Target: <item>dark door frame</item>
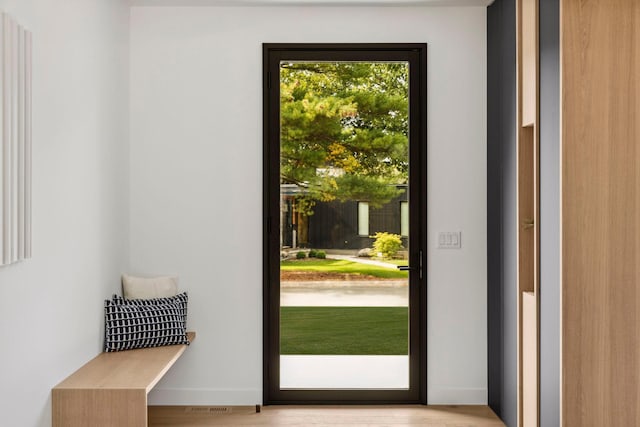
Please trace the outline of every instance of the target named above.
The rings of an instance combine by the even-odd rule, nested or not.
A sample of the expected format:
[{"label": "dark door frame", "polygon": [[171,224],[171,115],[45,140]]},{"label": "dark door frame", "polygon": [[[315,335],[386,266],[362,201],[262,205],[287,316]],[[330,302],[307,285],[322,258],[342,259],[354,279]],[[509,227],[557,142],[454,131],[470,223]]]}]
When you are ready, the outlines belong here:
[{"label": "dark door frame", "polygon": [[[263,251],[263,404],[344,404],[427,403],[427,289],[426,285],[427,211],[427,45],[420,43],[398,44],[268,44],[263,44]],[[279,385],[279,310],[280,302],[279,259],[279,189],[280,178],[278,165],[280,141],[279,68],[280,62],[288,60],[331,61],[367,61],[372,62],[409,61],[409,110],[410,166],[409,177],[410,221],[409,260],[413,270],[410,274],[409,292],[410,304],[410,389],[403,390],[280,390]],[[417,265],[423,265],[423,274],[418,274]]]}]

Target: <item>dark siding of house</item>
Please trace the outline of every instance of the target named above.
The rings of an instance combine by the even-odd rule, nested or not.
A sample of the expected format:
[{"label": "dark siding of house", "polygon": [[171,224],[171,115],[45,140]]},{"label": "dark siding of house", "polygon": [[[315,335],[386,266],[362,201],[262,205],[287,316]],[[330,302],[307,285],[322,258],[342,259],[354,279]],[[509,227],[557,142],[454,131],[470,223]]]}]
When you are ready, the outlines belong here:
[{"label": "dark siding of house", "polygon": [[309,219],[309,242],[310,246],[315,248],[336,249],[344,249],[356,247],[360,247],[364,239],[357,235],[357,202],[351,201],[342,203],[337,202],[317,203],[314,209],[314,214]]},{"label": "dark siding of house", "polygon": [[516,362],[516,195],[516,133],[515,20],[515,0],[497,0],[487,9],[488,65],[487,75],[488,111],[487,158],[488,250],[488,401],[490,406],[509,427],[516,427],[516,381],[517,377]]},{"label": "dark siding of house", "polygon": [[[359,249],[372,246],[373,238],[358,235],[358,201],[340,202],[334,201],[324,203],[320,202],[316,204],[313,215],[309,219],[309,246],[314,248],[331,249]],[[370,207],[369,214],[369,235],[384,231],[400,235],[400,203],[407,200],[406,192],[403,193],[378,209]],[[406,245],[406,238],[402,241]]]}]

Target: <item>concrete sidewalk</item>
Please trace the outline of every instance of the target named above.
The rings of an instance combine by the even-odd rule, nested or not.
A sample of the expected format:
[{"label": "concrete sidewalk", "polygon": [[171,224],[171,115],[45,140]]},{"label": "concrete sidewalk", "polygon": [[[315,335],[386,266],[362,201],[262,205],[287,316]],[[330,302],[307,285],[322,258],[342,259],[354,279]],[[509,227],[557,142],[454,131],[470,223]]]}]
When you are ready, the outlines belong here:
[{"label": "concrete sidewalk", "polygon": [[280,387],[284,389],[409,389],[409,356],[399,355],[395,356],[363,355],[348,356],[342,355],[280,355]]},{"label": "concrete sidewalk", "polygon": [[407,280],[391,280],[389,281],[356,281],[352,282],[338,281],[306,282],[282,282],[280,292],[281,306],[333,306],[364,307],[408,307],[408,285]]}]

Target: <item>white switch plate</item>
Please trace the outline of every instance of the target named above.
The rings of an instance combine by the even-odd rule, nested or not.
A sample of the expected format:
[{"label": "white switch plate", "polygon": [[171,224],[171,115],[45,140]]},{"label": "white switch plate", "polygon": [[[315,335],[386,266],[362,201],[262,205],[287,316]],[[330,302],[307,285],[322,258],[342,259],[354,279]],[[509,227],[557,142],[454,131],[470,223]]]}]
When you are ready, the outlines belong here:
[{"label": "white switch plate", "polygon": [[461,232],[457,232],[438,232],[437,248],[442,249],[461,249]]}]

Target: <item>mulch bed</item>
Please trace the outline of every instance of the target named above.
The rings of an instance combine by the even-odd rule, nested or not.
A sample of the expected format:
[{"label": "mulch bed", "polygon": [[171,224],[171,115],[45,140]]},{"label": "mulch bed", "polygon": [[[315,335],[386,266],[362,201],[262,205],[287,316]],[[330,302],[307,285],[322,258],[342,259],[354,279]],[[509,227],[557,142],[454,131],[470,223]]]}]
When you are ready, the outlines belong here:
[{"label": "mulch bed", "polygon": [[280,281],[369,281],[373,280],[377,281],[386,280],[399,280],[397,279],[387,279],[368,275],[344,273],[317,272],[311,271],[281,271],[280,276]]}]

